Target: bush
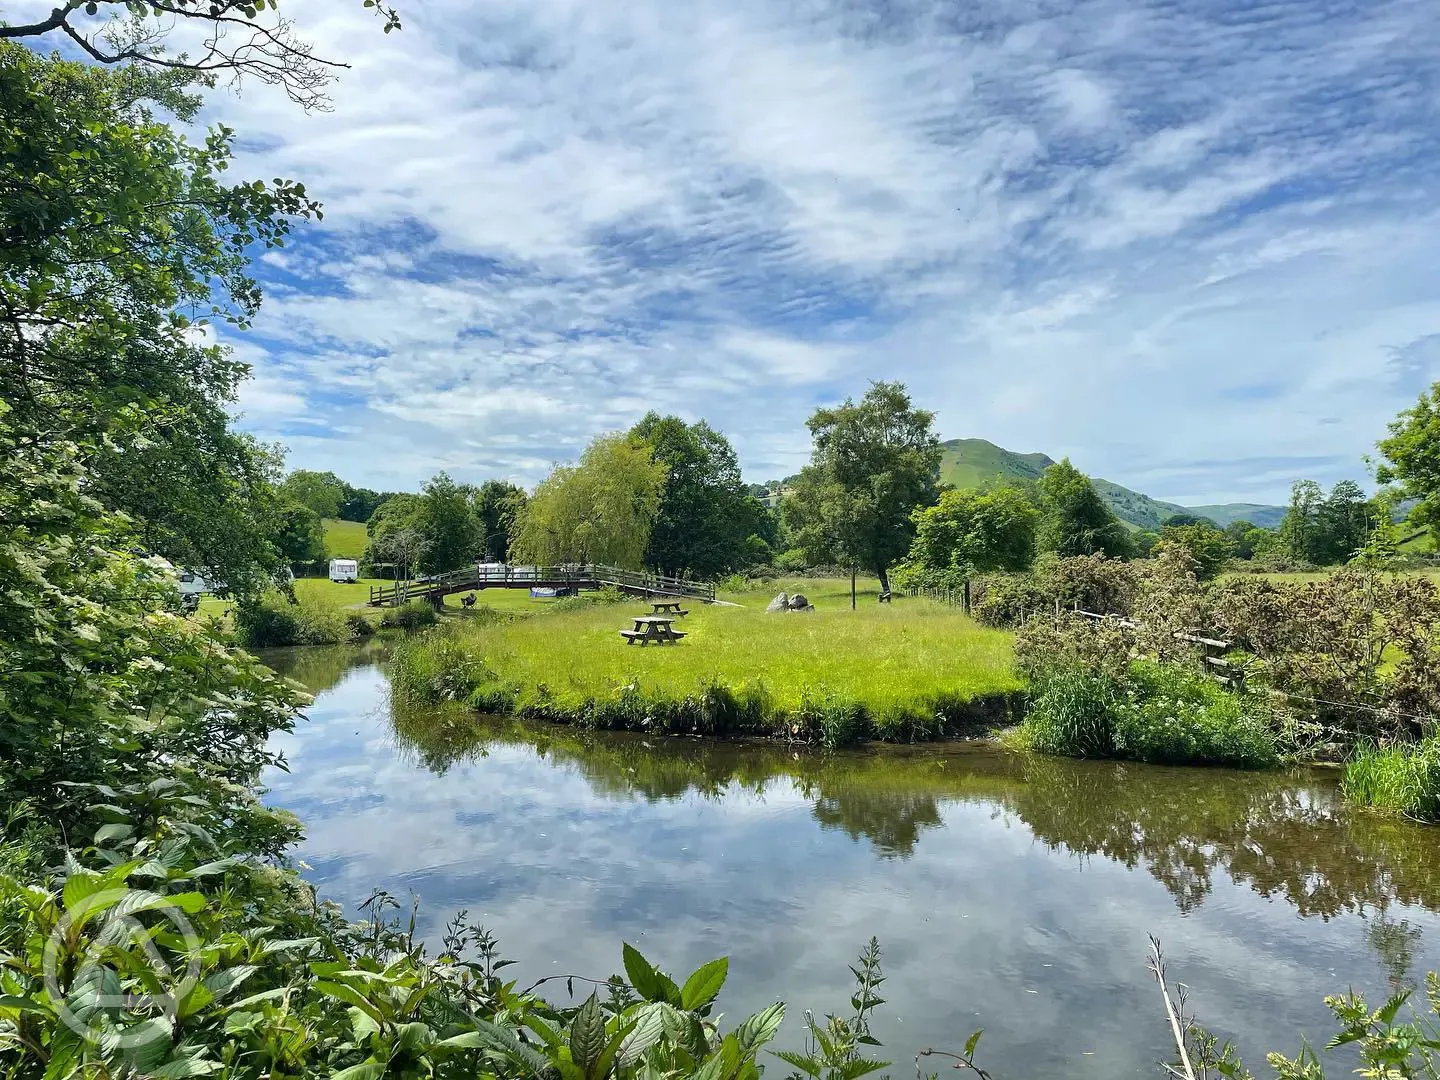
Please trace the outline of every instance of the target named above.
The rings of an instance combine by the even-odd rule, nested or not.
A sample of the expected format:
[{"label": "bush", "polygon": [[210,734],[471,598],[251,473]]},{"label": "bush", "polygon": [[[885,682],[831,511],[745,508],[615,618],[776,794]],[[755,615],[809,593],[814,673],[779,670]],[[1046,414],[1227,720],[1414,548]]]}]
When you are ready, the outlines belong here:
[{"label": "bush", "polygon": [[1163,764],[1201,764],[1256,768],[1272,767],[1280,761],[1272,729],[1248,708],[1246,699],[1232,695],[1206,676],[1175,666],[1138,661],[1121,677],[1072,664],[1055,667],[1037,676],[1030,706],[1015,741],[1035,751],[1077,757],[1107,757]]},{"label": "bush", "polygon": [[358,640],[370,637],[375,633],[375,627],[367,617],[359,612],[353,611],[346,613],[345,620],[351,639]]},{"label": "bush", "polygon": [[1019,740],[1024,747],[1042,753],[1083,758],[1116,756],[1113,729],[1114,714],[1124,697],[1123,684],[1109,676],[1077,666],[1055,668],[1036,680],[1027,714],[1019,732]]},{"label": "bush", "polygon": [[424,633],[401,643],[394,649],[389,666],[390,692],[394,701],[403,706],[426,706],[466,699],[483,684],[494,680],[495,676],[479,658],[470,653],[458,639],[453,629],[449,626]]},{"label": "bush", "polygon": [[351,640],[355,635],[347,615],[338,608],[312,599],[294,601],[277,590],[270,590],[261,595],[258,600],[237,605],[235,611],[236,634],[240,643],[249,648],[335,644]]},{"label": "bush", "polygon": [[1135,564],[1097,554],[1064,558],[1046,554],[1037,559],[1033,569],[1024,573],[980,575],[972,585],[972,609],[976,618],[987,626],[1016,627],[1029,616],[1054,611],[1057,605],[1062,610],[1080,609],[1103,614],[1128,614],[1136,592],[1138,578]]},{"label": "bush", "polygon": [[1342,789],[1347,798],[1360,805],[1387,810],[1423,821],[1440,822],[1440,738],[1433,736],[1417,744],[1382,747],[1374,742],[1361,745],[1346,765]]},{"label": "bush", "polygon": [[578,592],[574,595],[559,598],[549,607],[552,612],[576,611],[599,605],[612,605],[631,602],[635,599],[613,585],[606,585],[599,589],[586,592]]},{"label": "bush", "polygon": [[381,627],[402,629],[408,631],[433,626],[438,622],[438,615],[434,608],[427,601],[420,599],[413,599],[402,605],[385,609],[380,621]]}]

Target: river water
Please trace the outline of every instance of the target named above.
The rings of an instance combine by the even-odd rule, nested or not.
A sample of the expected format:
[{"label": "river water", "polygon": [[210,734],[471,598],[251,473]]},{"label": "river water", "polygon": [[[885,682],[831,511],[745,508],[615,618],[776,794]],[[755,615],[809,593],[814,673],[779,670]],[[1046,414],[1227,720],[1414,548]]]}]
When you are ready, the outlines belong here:
[{"label": "river water", "polygon": [[269,660],[318,694],[305,722],[279,740],[290,770],[267,775],[268,801],[295,811],[309,828],[297,854],[321,894],[352,909],[376,887],[420,899],[420,928],[431,937],[460,908],[495,931],[524,981],[560,972],[602,977],[619,970],[622,939],[680,977],[714,955],[731,956],[731,977],[720,1004],[732,1019],[779,998],[790,1003],[786,1041],[797,1041],[800,1010],[847,1012],[852,983],[847,966],[872,935],[879,937],[887,980],[874,1026],[898,1077],[910,1075],[917,1049],[957,1047],[974,1027],[985,1027],[979,1059],[1002,1077],[1158,1075],[1155,1063],[1170,1056],[1163,1008],[1145,966],[1148,933],[1162,939],[1172,978],[1186,983],[1201,1022],[1236,1040],[1252,1069],[1265,1076],[1264,1050],[1297,1051],[1302,1033],[1321,1045],[1333,1030],[1321,998],[1352,986],[1382,997],[1440,965],[1440,830],[1345,810],[1330,773],[1252,774],[1017,757],[980,744],[888,748],[823,756],[773,746],[538,729],[455,711],[391,718],[378,653],[301,649]]}]

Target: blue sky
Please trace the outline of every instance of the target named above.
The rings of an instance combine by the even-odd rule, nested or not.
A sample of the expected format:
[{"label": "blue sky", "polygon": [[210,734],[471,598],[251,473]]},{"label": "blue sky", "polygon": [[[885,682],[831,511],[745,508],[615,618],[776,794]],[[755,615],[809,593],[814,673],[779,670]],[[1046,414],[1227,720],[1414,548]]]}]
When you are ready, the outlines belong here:
[{"label": "blue sky", "polygon": [[249,139],[238,173],[295,176],[328,205],[325,222],[263,265],[269,300],[253,332],[231,341],[257,372],[241,401],[246,428],[289,445],[292,462],[377,487],[411,487],[440,468],[468,481],[503,475],[529,485],[599,432],[625,427],[650,407],[710,421],[732,437],[751,480],[793,473],[807,456],[806,415],[881,378],[901,378],[937,416],[943,437],[982,436],[1014,450],[1067,454],[1085,470],[1176,502],[1282,501],[1292,478],[1364,477],[1363,458],[1393,414],[1440,374],[1440,145],[1440,12],[1423,0],[1348,2],[828,2],[821,0],[492,0],[481,4],[420,0],[404,5],[405,31],[384,37],[358,3],[294,4],[291,13],[322,51],[350,60],[329,113],[306,115],[260,86],[214,100],[213,111]]}]

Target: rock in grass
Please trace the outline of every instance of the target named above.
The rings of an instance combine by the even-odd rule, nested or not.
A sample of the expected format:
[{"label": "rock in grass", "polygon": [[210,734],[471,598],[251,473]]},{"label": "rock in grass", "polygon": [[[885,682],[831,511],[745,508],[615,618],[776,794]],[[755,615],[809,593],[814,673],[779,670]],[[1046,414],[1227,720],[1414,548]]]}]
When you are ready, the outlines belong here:
[{"label": "rock in grass", "polygon": [[787,593],[782,592],[767,605],[766,611],[772,613],[787,610],[789,606],[789,599]]},{"label": "rock in grass", "polygon": [[807,597],[803,594],[796,593],[790,598],[789,605],[790,610],[799,611],[806,611],[813,610],[813,606],[808,601]]}]

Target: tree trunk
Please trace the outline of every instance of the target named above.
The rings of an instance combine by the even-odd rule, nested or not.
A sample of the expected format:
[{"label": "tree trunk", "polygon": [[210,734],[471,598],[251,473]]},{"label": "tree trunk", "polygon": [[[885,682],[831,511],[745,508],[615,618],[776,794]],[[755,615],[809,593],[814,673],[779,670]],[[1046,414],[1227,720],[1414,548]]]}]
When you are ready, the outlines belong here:
[{"label": "tree trunk", "polygon": [[851,579],[851,589],[852,611],[856,609],[857,604],[856,589],[856,581],[857,573],[856,568],[852,566]]}]

